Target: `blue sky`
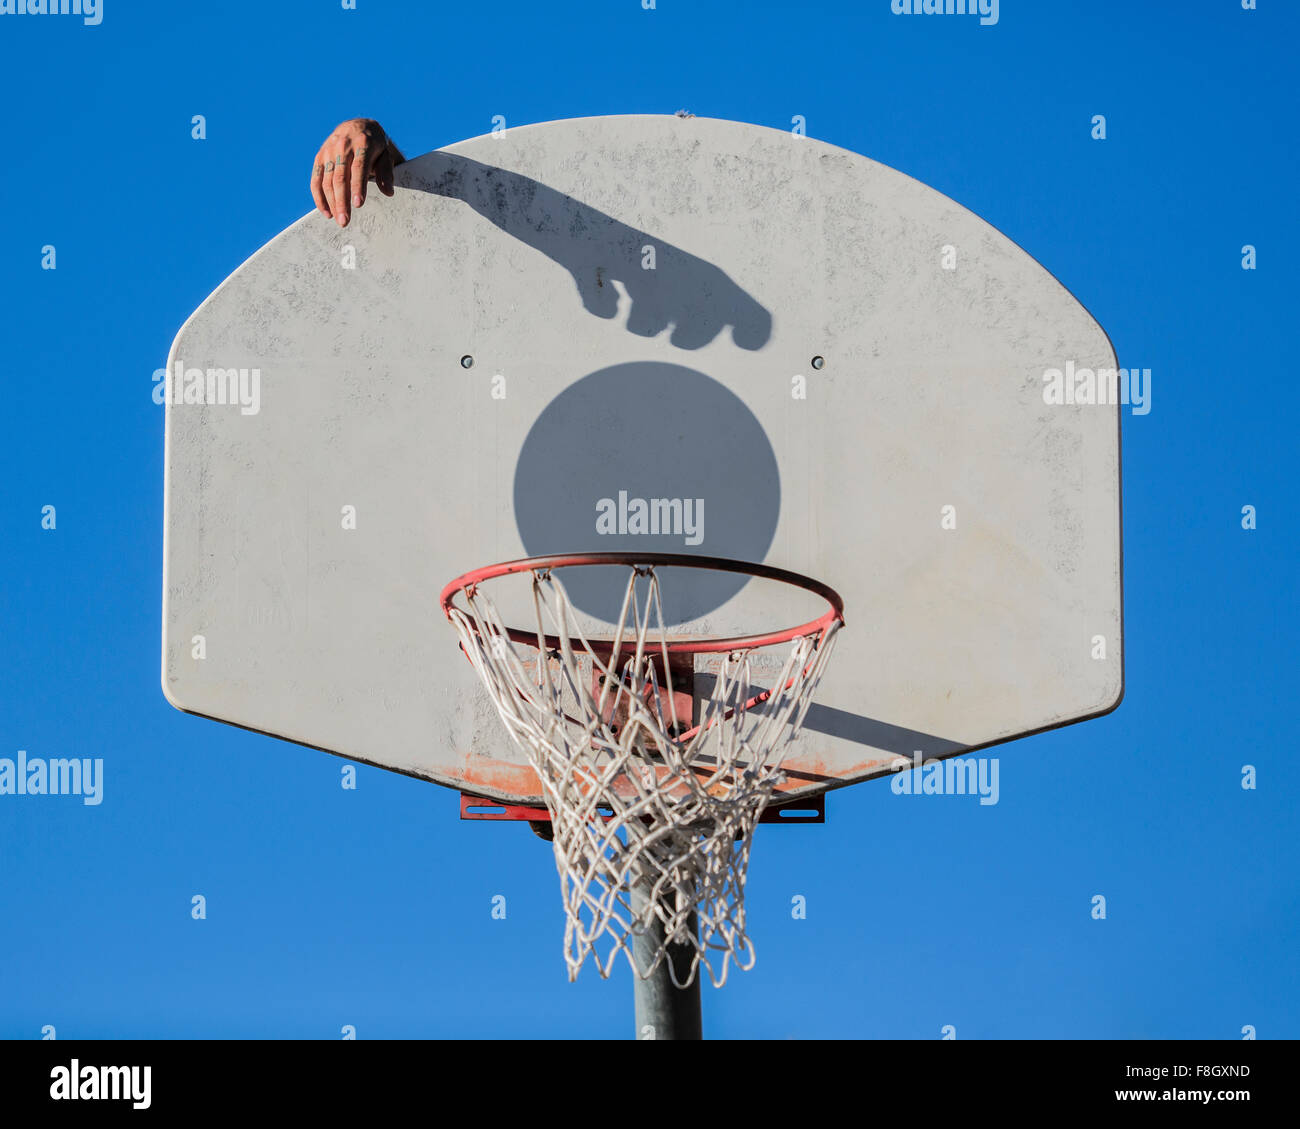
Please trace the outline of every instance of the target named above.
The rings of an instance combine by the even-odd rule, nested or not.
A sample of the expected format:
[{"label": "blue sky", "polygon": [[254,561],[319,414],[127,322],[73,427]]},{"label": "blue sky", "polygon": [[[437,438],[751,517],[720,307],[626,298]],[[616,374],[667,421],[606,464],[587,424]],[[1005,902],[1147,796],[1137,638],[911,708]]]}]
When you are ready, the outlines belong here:
[{"label": "blue sky", "polygon": [[[0,795],[0,1037],[196,1037],[359,1037],[629,1036],[630,977],[565,979],[554,861],[524,827],[458,822],[455,793],[363,766],[356,792],[341,791],[336,758],[177,713],[159,692],[162,424],[151,381],[183,319],[248,255],[307,210],[309,159],[334,123],[359,114],[380,118],[409,156],[488,131],[495,114],[514,124],[599,114],[689,111],[786,129],[801,114],[811,135],[887,163],[953,197],[1022,245],[1078,296],[1110,334],[1122,365],[1153,370],[1153,411],[1123,420],[1127,698],[1110,717],[999,748],[1001,802],[894,795],[885,781],[833,793],[826,826],[760,830],[747,896],[759,965],[704,996],[709,1036],[938,1038],[1063,1037],[1297,1037],[1297,758],[1290,741],[1295,661],[1294,380],[1285,373],[1294,315],[1285,286],[1296,239],[1293,57],[1300,13],[1280,3],[1245,12],[1236,0],[1147,5],[1003,0],[999,22],[891,15],[889,0],[790,4],[614,1],[480,6],[328,0],[202,5],[106,0],[104,22],[0,15],[0,84],[18,152],[0,186],[7,227],[0,253],[0,301],[6,332],[0,523],[0,756],[104,758],[105,802]],[[191,115],[207,116],[208,141],[190,139]],[[1243,245],[1258,247],[1258,270],[1241,270]],[[1108,139],[1091,139],[1092,115],[1107,115]],[[207,897],[207,920],[190,919],[193,894]],[[40,269],[44,245],[57,246],[58,270]],[[1242,506],[1257,507],[1258,529],[1241,529]],[[57,530],[40,528],[44,505],[57,506]],[[1257,766],[1258,788],[1240,787],[1244,764]],[[1107,897],[1107,920],[1091,918],[1093,895]],[[507,896],[507,920],[489,914],[495,894]],[[791,918],[793,896],[807,898],[807,919]]]}]

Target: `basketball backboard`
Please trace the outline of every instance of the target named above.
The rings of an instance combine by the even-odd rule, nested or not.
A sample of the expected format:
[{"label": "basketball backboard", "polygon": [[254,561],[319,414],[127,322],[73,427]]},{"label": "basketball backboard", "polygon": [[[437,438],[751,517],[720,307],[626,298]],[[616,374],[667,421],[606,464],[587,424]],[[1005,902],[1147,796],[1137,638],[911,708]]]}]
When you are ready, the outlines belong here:
[{"label": "basketball backboard", "polygon": [[[1107,713],[1122,697],[1119,426],[1117,405],[1048,402],[1045,373],[1115,370],[1113,348],[1090,314],[1026,252],[946,196],[858,154],[768,128],[703,118],[630,116],[556,121],[469,140],[401,165],[394,199],[373,193],[346,230],[313,213],[271,241],[225,281],[180,330],[168,363],[163,690],[178,708],[503,801],[541,803],[536,776],[506,734],[437,604],[444,583],[476,567],[536,554],[614,550],[709,554],[797,570],[843,595],[847,622],[801,734],[785,758],[787,798],[883,774],[897,758],[942,757]],[[669,588],[667,613],[684,633],[749,634],[796,620],[804,609],[731,574]],[[613,590],[594,580],[573,599],[595,622],[605,618]]]}]

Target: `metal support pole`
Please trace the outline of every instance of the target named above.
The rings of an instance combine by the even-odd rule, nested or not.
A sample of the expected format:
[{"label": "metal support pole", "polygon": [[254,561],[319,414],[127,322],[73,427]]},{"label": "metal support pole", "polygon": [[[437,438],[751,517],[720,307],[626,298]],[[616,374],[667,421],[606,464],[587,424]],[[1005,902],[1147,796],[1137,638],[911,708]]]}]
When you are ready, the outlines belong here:
[{"label": "metal support pole", "polygon": [[[690,987],[680,990],[673,984],[668,967],[671,961],[680,979],[684,979],[690,968],[694,948],[689,944],[675,944],[670,946],[667,958],[647,980],[634,975],[636,1039],[702,1040],[702,1023],[700,989],[701,969]],[[635,962],[640,969],[648,968],[664,937],[663,924],[656,919],[646,934],[632,937],[632,949]],[[632,887],[632,909],[639,914],[647,895],[640,887]],[[699,928],[693,912],[689,923],[693,933]]]}]

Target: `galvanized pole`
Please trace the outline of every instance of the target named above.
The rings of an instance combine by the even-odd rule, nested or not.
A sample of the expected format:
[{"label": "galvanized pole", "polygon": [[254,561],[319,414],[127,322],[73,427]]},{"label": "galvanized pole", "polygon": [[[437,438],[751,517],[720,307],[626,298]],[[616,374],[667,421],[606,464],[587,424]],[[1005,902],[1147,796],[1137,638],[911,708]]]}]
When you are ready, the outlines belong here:
[{"label": "galvanized pole", "polygon": [[[694,948],[688,942],[670,945],[667,957],[648,979],[634,975],[636,1038],[640,1040],[702,1040],[702,1023],[700,989],[700,969],[690,987],[679,989],[673,983],[669,969],[670,962],[677,971],[678,979],[684,980],[690,969]],[[664,934],[662,923],[656,919],[645,934],[632,937],[633,956],[638,969],[647,969],[663,942]],[[634,886],[631,891],[633,911],[639,913],[647,896],[642,888]],[[693,912],[689,923],[693,934],[698,929],[696,917]]]}]

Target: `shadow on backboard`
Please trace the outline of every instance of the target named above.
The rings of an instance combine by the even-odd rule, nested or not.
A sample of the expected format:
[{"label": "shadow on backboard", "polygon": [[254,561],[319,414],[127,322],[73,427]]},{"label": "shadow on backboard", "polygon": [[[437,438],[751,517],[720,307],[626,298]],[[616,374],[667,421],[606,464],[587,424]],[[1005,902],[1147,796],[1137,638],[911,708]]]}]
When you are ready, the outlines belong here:
[{"label": "shadow on backboard", "polygon": [[415,159],[397,168],[397,185],[462,201],[508,235],[535,249],[568,271],[589,314],[611,320],[618,313],[618,282],[631,301],[626,328],[638,336],[655,337],[671,326],[671,345],[689,350],[709,345],[727,325],[731,327],[733,343],[744,350],[760,350],[771,337],[772,314],[717,266],[531,178],[440,150]]},{"label": "shadow on backboard", "polygon": [[965,744],[838,709],[814,703],[809,709],[802,728],[887,751],[911,760],[918,750],[924,759],[946,757],[967,749]]},{"label": "shadow on backboard", "polygon": [[[910,760],[919,752],[923,760],[944,758],[964,751],[970,747],[966,744],[813,702],[809,708],[802,729],[827,735],[891,753]],[[713,693],[715,678],[712,674],[696,672],[693,690],[698,698],[707,698]]]}]

